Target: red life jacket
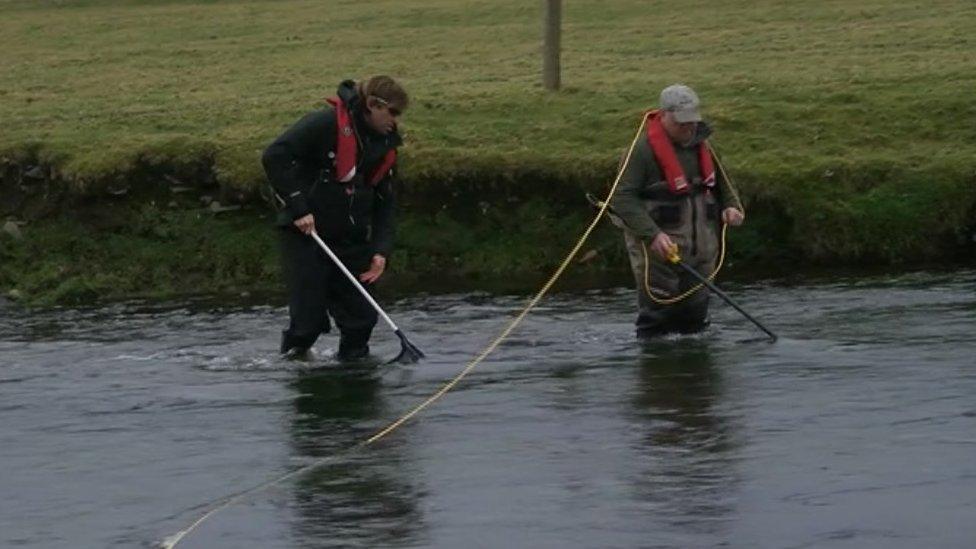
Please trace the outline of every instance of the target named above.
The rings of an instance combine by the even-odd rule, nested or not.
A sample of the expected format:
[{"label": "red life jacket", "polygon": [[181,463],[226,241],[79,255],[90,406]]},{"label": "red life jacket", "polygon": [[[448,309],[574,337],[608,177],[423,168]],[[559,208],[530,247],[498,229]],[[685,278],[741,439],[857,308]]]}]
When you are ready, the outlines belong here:
[{"label": "red life jacket", "polygon": [[[337,136],[334,163],[336,178],[341,182],[346,183],[352,180],[356,174],[356,158],[358,146],[350,114],[343,101],[337,97],[326,99],[334,107],[337,117]],[[385,177],[392,168],[396,160],[396,149],[390,149],[376,168],[370,175],[367,181],[370,185],[375,185]]]},{"label": "red life jacket", "polygon": [[[690,185],[678,160],[671,140],[661,122],[661,110],[652,110],[647,114],[648,120],[647,139],[668,183],[670,191],[675,194],[684,194],[690,192]],[[710,188],[715,187],[716,179],[714,167],[709,148],[704,141],[698,145],[699,166],[703,182],[706,187]]]}]

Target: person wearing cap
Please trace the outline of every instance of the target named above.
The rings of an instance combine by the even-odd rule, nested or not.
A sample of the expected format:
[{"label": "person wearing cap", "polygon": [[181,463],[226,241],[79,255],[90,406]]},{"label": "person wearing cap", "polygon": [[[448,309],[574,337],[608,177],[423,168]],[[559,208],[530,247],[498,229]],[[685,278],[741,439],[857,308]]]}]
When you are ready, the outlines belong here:
[{"label": "person wearing cap", "polygon": [[707,140],[712,130],[700,117],[698,95],[688,86],[676,84],[667,87],[660,93],[660,108],[649,112],[646,119],[646,135],[638,139],[625,166],[616,192],[610,204],[614,222],[622,228],[638,292],[638,313],[636,328],[639,337],[649,337],[669,333],[694,333],[708,325],[708,290],[702,289],[675,303],[666,303],[696,285],[698,281],[666,259],[675,246],[683,261],[706,277],[716,269],[721,223],[736,227],[744,221],[743,207],[721,171]]},{"label": "person wearing cap", "polygon": [[369,353],[368,343],[378,314],[309,235],[315,231],[368,290],[383,274],[394,243],[394,182],[396,174],[396,149],[402,142],[396,122],[409,100],[403,88],[389,76],[376,76],[364,82],[343,81],[327,107],[308,113],[278,137],[264,152],[262,162],[280,208],[277,221],[284,273],[288,288],[290,322],[281,339],[280,352],[291,357],[302,357],[322,333],[330,332],[330,315],[341,331],[337,355],[340,360],[359,360]]}]

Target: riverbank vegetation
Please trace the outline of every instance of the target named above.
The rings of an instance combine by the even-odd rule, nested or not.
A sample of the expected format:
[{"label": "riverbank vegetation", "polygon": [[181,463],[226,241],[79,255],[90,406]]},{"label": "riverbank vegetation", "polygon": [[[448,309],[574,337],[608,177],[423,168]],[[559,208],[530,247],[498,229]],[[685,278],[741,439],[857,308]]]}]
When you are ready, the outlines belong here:
[{"label": "riverbank vegetation", "polygon": [[[500,277],[546,269],[563,254],[588,214],[581,194],[605,189],[644,109],[654,106],[660,88],[677,80],[696,87],[717,130],[715,141],[747,204],[749,228],[736,234],[733,251],[740,261],[782,258],[812,262],[911,262],[969,254],[976,209],[976,130],[970,91],[976,88],[976,69],[970,61],[976,25],[966,1],[865,0],[685,2],[679,10],[666,2],[587,0],[564,3],[562,91],[545,93],[540,84],[541,5],[532,2],[455,0],[351,2],[1,0],[0,101],[3,216],[17,223],[22,239],[0,235],[0,288],[51,297],[64,263],[80,253],[101,259],[75,281],[81,296],[136,288],[130,277],[149,276],[138,287],[179,291],[189,271],[197,288],[220,287],[219,276],[237,279],[243,288],[275,276],[273,237],[258,216],[264,179],[258,161],[261,149],[281,130],[333,92],[339,80],[386,72],[403,80],[414,100],[403,122],[404,228],[398,270],[405,278],[442,275]],[[611,270],[623,256],[609,232],[593,247],[604,252],[595,264]],[[140,242],[155,270],[149,274],[124,269]],[[148,242],[115,226],[140,227],[164,232]],[[90,220],[102,206],[115,212],[102,227]]]}]

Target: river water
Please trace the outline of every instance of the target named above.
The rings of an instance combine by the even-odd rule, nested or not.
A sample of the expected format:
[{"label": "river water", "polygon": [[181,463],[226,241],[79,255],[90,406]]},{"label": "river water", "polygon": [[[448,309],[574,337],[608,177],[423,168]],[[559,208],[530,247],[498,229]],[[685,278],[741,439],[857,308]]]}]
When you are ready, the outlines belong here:
[{"label": "river water", "polygon": [[[782,338],[773,345],[731,308],[713,301],[713,324],[705,334],[638,344],[632,334],[634,296],[624,289],[550,296],[502,346],[453,390],[391,435],[357,452],[348,451],[434,392],[497,335],[526,301],[524,297],[481,295],[416,296],[389,304],[391,314],[429,357],[416,367],[339,368],[331,357],[336,340],[325,335],[309,363],[284,362],[273,354],[286,313],[281,307],[205,303],[128,304],[92,309],[33,312],[0,308],[0,547],[149,547],[185,528],[220,499],[306,466],[310,470],[247,496],[210,517],[179,543],[179,548],[458,547],[858,547],[973,547],[976,541],[976,273],[969,271],[834,280],[830,283],[728,285],[727,291]],[[399,345],[381,326],[373,348],[378,356],[393,356]]]}]

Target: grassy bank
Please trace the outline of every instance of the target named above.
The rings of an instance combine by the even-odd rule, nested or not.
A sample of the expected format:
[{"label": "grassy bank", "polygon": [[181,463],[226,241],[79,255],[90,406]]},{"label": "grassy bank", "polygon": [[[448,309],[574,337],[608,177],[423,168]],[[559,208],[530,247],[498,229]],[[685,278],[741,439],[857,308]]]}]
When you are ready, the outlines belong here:
[{"label": "grassy bank", "polygon": [[[461,276],[505,272],[499,265],[527,265],[494,257],[514,248],[549,249],[527,239],[555,242],[576,232],[581,191],[603,189],[644,108],[653,105],[659,88],[679,80],[698,89],[718,131],[715,140],[749,207],[751,229],[738,235],[740,258],[793,256],[812,261],[909,262],[951,255],[969,238],[976,214],[976,133],[970,90],[976,89],[976,70],[971,61],[976,20],[967,1],[936,0],[923,5],[905,0],[789,2],[779,0],[669,3],[633,0],[564,2],[562,92],[546,93],[539,86],[541,4],[514,0],[339,1],[0,1],[0,156],[5,160],[1,214],[32,222],[23,230],[30,240],[61,234],[64,222],[95,244],[107,240],[73,212],[79,203],[122,201],[135,213],[148,206],[139,196],[171,192],[173,187],[194,186],[193,195],[211,194],[223,202],[254,202],[264,181],[257,160],[263,146],[302,113],[317,106],[340,79],[384,72],[402,78],[415,100],[404,121],[405,222],[403,273],[429,272],[432,263]],[[543,212],[566,225],[540,223],[536,232],[484,212],[544,203]],[[191,255],[208,251],[192,238],[173,235],[156,260],[174,267],[164,254]],[[160,223],[184,228],[198,210],[168,208],[160,201]],[[36,242],[4,243],[8,273],[21,253],[45,253]],[[209,220],[230,238],[239,213],[200,217],[201,233]],[[266,275],[267,252],[240,273],[241,279]],[[441,238],[423,234],[432,226],[452,228]],[[465,222],[482,209],[477,228]],[[108,246],[122,255],[128,243]],[[230,253],[215,243],[213,253]]]},{"label": "grassy bank", "polygon": [[[97,229],[92,230],[92,219],[61,218],[23,227],[20,241],[0,234],[0,286],[8,296],[35,305],[77,304],[137,297],[162,298],[199,294],[221,294],[235,297],[242,294],[283,295],[271,215],[264,209],[250,208],[217,214],[206,208],[142,203],[134,209],[126,202],[107,207],[102,205]],[[531,203],[509,211],[480,214],[479,223],[463,225],[448,215],[407,215],[401,220],[397,247],[389,264],[389,273],[379,286],[380,293],[470,291],[526,292],[536,287],[569,250],[589,211],[559,212],[542,203]],[[585,250],[586,260],[577,263],[562,287],[575,288],[626,281],[625,261],[617,232],[608,226],[600,229]]]}]

